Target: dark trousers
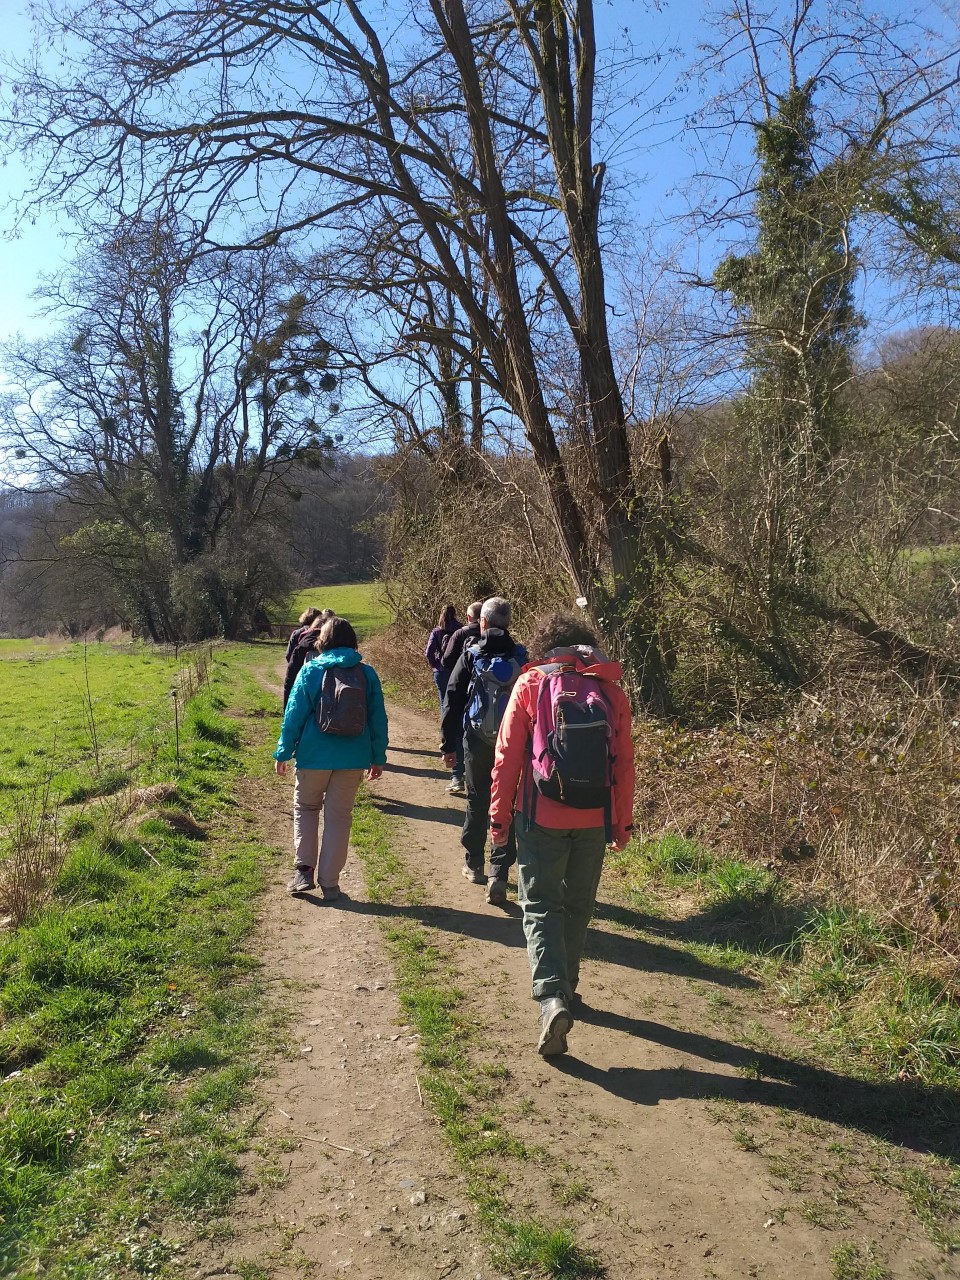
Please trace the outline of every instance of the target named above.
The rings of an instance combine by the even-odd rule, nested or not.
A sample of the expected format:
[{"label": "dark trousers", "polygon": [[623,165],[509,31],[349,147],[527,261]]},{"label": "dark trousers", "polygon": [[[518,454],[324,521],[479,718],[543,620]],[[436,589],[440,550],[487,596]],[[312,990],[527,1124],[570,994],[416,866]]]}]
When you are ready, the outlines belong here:
[{"label": "dark trousers", "polygon": [[[494,747],[467,730],[464,735],[464,758],[467,799],[466,813],[460,841],[466,852],[466,861],[470,866],[483,869],[484,855],[488,840],[489,812],[491,796],[491,778],[494,762]],[[507,879],[509,869],[516,861],[517,854],[514,827],[511,823],[507,845],[490,850],[490,876],[495,879]]]},{"label": "dark trousers", "polygon": [[[462,779],[464,774],[464,750],[461,736],[457,742],[455,749],[456,755],[456,762],[451,772],[451,779]],[[445,670],[439,670],[433,669],[433,678],[438,691],[442,711],[445,693],[449,679],[449,673]]]},{"label": "dark trousers", "polygon": [[532,978],[532,995],[537,1000],[563,995],[569,1001],[578,984],[581,957],[594,908],[605,852],[606,842],[604,828],[558,830],[533,824],[529,831],[522,828],[519,836],[518,899],[523,910],[523,923]]}]

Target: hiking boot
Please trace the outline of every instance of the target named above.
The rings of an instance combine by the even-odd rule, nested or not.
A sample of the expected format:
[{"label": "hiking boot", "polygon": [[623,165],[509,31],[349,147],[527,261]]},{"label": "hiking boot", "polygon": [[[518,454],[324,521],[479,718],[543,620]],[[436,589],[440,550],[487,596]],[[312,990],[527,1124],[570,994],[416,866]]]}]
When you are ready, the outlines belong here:
[{"label": "hiking boot", "polygon": [[488,881],[486,895],[486,900],[490,905],[503,906],[507,904],[507,880],[500,878],[492,878]]},{"label": "hiking boot", "polygon": [[567,1042],[566,1037],[573,1024],[573,1020],[567,1007],[565,999],[561,996],[540,999],[539,1038],[537,1048],[542,1057],[561,1055],[567,1051]]},{"label": "hiking boot", "polygon": [[314,890],[315,886],[313,868],[297,865],[293,877],[287,886],[288,894],[296,895]]},{"label": "hiking boot", "polygon": [[322,898],[324,902],[329,902],[338,900],[342,894],[338,884],[337,886],[321,886]]},{"label": "hiking boot", "polygon": [[461,870],[462,876],[471,883],[478,885],[485,885],[487,882],[487,878],[482,868],[473,867],[468,864],[464,864]]},{"label": "hiking boot", "polygon": [[463,779],[454,777],[446,788],[449,795],[457,797],[466,797],[467,793],[465,783]]}]

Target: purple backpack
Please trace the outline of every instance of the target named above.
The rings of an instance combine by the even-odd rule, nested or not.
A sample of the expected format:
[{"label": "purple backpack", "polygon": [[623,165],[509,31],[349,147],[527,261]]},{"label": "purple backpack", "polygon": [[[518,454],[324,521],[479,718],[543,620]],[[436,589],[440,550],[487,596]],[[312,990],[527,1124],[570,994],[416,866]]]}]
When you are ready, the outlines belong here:
[{"label": "purple backpack", "polygon": [[525,791],[524,813],[529,823],[534,822],[537,796],[541,795],[577,809],[603,808],[609,837],[610,825],[612,774],[612,711],[599,678],[586,675],[562,663],[552,663],[542,667],[544,675],[540,683],[531,743],[531,761]]}]

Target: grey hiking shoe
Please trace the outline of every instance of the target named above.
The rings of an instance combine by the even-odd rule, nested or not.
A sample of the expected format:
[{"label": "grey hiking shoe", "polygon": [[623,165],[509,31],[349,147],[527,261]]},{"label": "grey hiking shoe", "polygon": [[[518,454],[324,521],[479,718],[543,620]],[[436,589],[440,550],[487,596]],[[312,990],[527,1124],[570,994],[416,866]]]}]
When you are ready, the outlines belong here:
[{"label": "grey hiking shoe", "polygon": [[458,778],[452,779],[447,788],[447,793],[452,796],[459,797],[466,797],[467,793],[465,784],[463,780]]},{"label": "grey hiking shoe", "polygon": [[487,878],[482,868],[477,868],[473,867],[468,864],[464,864],[461,870],[463,877],[471,883],[478,885],[485,885],[487,882]]},{"label": "grey hiking shoe", "polygon": [[486,900],[490,905],[503,906],[507,904],[507,880],[499,878],[492,878],[488,880],[486,895]]},{"label": "grey hiking shoe", "polygon": [[540,999],[539,1037],[537,1049],[542,1056],[554,1056],[562,1054],[568,1050],[566,1037],[573,1024],[573,1020],[563,996]]},{"label": "grey hiking shoe", "polygon": [[314,890],[315,886],[312,868],[297,865],[293,877],[287,886],[288,893],[296,895]]}]

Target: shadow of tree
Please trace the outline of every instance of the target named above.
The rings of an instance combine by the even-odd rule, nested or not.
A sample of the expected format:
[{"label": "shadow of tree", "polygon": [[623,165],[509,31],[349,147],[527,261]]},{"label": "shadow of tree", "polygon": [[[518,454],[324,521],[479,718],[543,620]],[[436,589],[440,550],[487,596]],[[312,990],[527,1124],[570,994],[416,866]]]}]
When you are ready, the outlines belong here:
[{"label": "shadow of tree", "polygon": [[677,920],[655,916],[620,903],[597,902],[595,919],[609,921],[623,927],[685,943],[718,944],[734,944],[743,950],[759,955],[780,950],[789,950],[796,942],[811,919],[813,908],[808,902],[744,898],[725,900]]},{"label": "shadow of tree", "polygon": [[603,1010],[583,1008],[578,1015],[581,1022],[616,1030],[708,1061],[723,1062],[747,1074],[734,1076],[682,1067],[646,1069],[630,1066],[601,1068],[571,1056],[551,1060],[557,1069],[641,1106],[653,1106],[668,1098],[724,1099],[786,1109],[825,1121],[849,1126],[915,1151],[956,1159],[960,1154],[960,1097],[953,1091],[916,1082],[869,1081],[753,1049],[725,1040]]},{"label": "shadow of tree", "polygon": [[[612,963],[639,970],[678,975],[728,986],[751,988],[757,985],[755,980],[732,969],[703,962],[678,947],[591,928],[588,932],[588,953]],[[496,911],[475,912],[438,904],[422,904],[407,906],[350,900],[349,908],[370,915],[411,919],[433,928],[461,936],[495,942],[512,947],[525,947],[521,910],[513,901]]]}]

